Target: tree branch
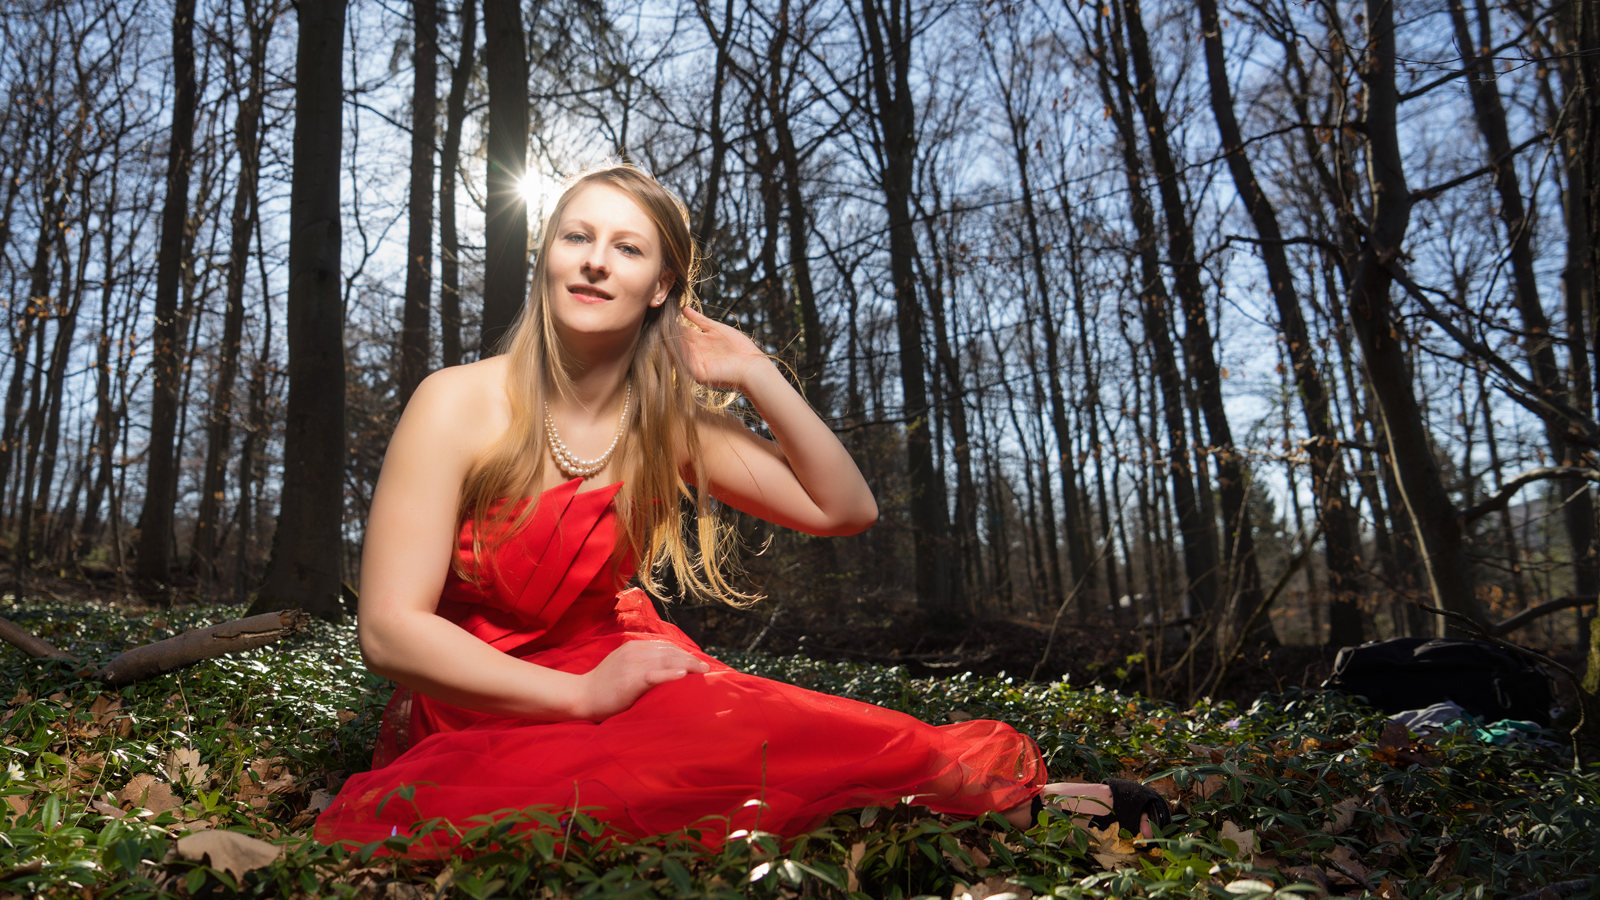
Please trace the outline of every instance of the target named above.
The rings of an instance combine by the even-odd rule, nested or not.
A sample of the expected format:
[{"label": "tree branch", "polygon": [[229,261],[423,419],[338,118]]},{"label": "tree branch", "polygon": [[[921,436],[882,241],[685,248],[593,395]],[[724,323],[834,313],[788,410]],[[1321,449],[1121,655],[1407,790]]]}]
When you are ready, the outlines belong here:
[{"label": "tree branch", "polygon": [[1519,629],[1536,620],[1550,614],[1569,608],[1595,604],[1599,598],[1593,595],[1579,595],[1559,598],[1529,609],[1492,627],[1490,633],[1497,636],[1503,635]]},{"label": "tree branch", "polygon": [[1600,482],[1600,470],[1587,467],[1565,466],[1554,466],[1537,468],[1517,475],[1484,501],[1457,514],[1463,525],[1473,522],[1487,514],[1504,509],[1515,495],[1525,486],[1542,480],[1577,478]]},{"label": "tree branch", "polygon": [[1571,427],[1566,436],[1568,440],[1593,447],[1597,445],[1595,421],[1564,402],[1549,396],[1505,359],[1467,334],[1439,310],[1399,264],[1390,261],[1386,266],[1392,276],[1421,307],[1424,315],[1464,348],[1492,367],[1502,376],[1522,390],[1534,404],[1546,409],[1531,409],[1542,418],[1556,415],[1566,420]]},{"label": "tree branch", "polygon": [[310,614],[298,609],[270,612],[205,628],[190,630],[171,638],[124,652],[96,673],[95,677],[114,688],[216,656],[258,648],[300,631],[310,622]]},{"label": "tree branch", "polygon": [[71,654],[57,648],[7,619],[0,618],[0,638],[13,645],[34,658],[74,659]]},{"label": "tree branch", "polygon": [[[112,687],[119,687],[203,660],[231,653],[255,649],[301,631],[310,621],[310,614],[298,609],[272,612],[204,628],[193,629],[168,639],[128,650],[113,659],[92,676]],[[61,650],[6,619],[0,617],[0,637],[35,658],[77,659],[74,655]]]}]

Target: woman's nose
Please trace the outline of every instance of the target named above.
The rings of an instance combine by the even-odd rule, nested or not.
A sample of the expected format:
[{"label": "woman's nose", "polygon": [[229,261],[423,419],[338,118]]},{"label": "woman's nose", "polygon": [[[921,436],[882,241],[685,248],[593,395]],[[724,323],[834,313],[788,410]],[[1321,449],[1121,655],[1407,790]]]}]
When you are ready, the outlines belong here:
[{"label": "woman's nose", "polygon": [[608,273],[607,267],[603,251],[598,243],[591,244],[588,252],[582,264],[582,271],[587,275],[598,278],[603,277]]}]

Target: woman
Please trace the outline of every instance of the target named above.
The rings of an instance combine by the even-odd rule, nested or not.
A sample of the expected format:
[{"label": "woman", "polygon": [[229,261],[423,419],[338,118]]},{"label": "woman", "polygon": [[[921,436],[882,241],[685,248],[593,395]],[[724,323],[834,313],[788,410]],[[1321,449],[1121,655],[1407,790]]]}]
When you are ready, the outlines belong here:
[{"label": "woman", "polygon": [[[734,672],[657,617],[643,590],[620,590],[635,571],[648,588],[660,562],[699,595],[731,599],[708,497],[780,525],[820,535],[858,534],[878,518],[874,497],[845,449],[761,351],[739,331],[701,315],[693,291],[698,266],[684,206],[653,179],[628,165],[582,175],[565,192],[546,223],[531,294],[505,354],[432,374],[416,391],[391,439],[371,508],[362,563],[359,637],[368,668],[401,684],[386,713],[373,771],[352,777],[316,826],[320,841],[382,839],[438,816],[466,826],[472,816],[537,806],[557,811],[579,807],[635,838],[693,826],[713,845],[735,828],[796,834],[842,808],[893,803],[909,795],[935,810],[973,816],[992,810],[1023,826],[1052,794],[1068,812],[1102,813],[1114,805],[1121,823],[1141,829],[1148,789],[1099,785],[1049,784],[1037,745],[1002,723],[980,720],[935,728],[898,713]],[[766,441],[705,401],[708,388],[739,392],[760,412],[777,442]],[[678,497],[697,499],[699,559],[692,558],[681,530]],[[450,839],[437,831],[425,852],[440,852]]]}]

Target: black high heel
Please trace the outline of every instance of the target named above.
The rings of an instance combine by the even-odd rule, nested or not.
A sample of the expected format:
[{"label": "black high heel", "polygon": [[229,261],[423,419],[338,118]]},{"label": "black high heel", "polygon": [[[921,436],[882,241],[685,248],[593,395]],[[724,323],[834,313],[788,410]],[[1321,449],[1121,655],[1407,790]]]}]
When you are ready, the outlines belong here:
[{"label": "black high heel", "polygon": [[[1089,822],[1095,829],[1103,829],[1114,822],[1136,835],[1140,833],[1140,818],[1148,815],[1152,825],[1164,827],[1172,822],[1170,808],[1164,797],[1149,787],[1127,779],[1111,778],[1103,782],[1111,788],[1112,798],[1112,811],[1089,818]],[[1031,817],[1036,820],[1045,807],[1042,795],[1034,795],[1031,807]]]}]

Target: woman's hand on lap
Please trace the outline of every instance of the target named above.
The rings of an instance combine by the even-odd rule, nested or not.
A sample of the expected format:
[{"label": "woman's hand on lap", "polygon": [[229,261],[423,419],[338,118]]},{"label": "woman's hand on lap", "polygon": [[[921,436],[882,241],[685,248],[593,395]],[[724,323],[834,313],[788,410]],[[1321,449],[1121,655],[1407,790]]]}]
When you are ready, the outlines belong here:
[{"label": "woman's hand on lap", "polygon": [[579,718],[600,722],[627,709],[648,690],[660,684],[681,679],[690,674],[705,674],[710,668],[707,663],[684,650],[665,641],[639,640],[626,642],[607,656],[597,667],[583,676],[583,693],[578,706]]}]

